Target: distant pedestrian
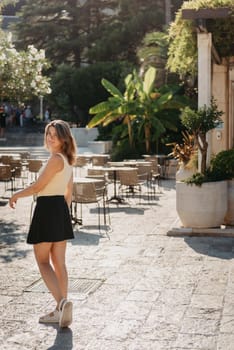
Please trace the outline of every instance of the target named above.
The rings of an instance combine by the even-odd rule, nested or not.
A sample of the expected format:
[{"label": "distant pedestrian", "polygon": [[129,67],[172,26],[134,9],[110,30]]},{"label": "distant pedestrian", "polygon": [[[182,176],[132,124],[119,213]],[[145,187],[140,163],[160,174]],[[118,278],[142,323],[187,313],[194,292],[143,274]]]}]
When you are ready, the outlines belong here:
[{"label": "distant pedestrian", "polygon": [[24,126],[25,112],[25,108],[23,104],[20,109],[20,116],[19,117],[20,127],[23,127]]},{"label": "distant pedestrian", "polygon": [[76,155],[76,145],[68,124],[61,120],[55,120],[46,125],[44,139],[46,148],[50,151],[50,156],[46,164],[42,167],[37,181],[23,190],[17,192],[10,198],[9,203],[11,208],[15,208],[16,203],[19,198],[35,195],[37,196],[37,201],[34,213],[27,238],[27,243],[34,245],[34,253],[40,272],[45,283],[57,303],[55,310],[39,319],[39,323],[59,323],[60,327],[66,327],[70,325],[72,321],[72,302],[67,300],[68,286],[68,277],[65,262],[66,244],[66,240],[74,238],[69,208],[71,204],[73,180],[72,179],[73,166]]},{"label": "distant pedestrian", "polygon": [[51,113],[50,108],[47,107],[44,114],[44,118],[46,123],[49,123],[51,120]]},{"label": "distant pedestrian", "polygon": [[25,121],[27,125],[31,124],[31,123],[33,120],[33,116],[31,108],[32,107],[28,105],[25,109],[24,111],[24,115]]}]

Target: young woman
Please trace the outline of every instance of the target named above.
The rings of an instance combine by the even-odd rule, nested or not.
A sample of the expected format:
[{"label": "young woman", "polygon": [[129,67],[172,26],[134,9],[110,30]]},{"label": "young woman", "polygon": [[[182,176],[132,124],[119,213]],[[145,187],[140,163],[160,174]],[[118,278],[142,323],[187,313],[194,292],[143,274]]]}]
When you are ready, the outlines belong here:
[{"label": "young woman", "polygon": [[33,244],[35,257],[42,277],[46,285],[53,296],[57,304],[55,310],[39,319],[39,323],[59,323],[60,327],[66,327],[70,325],[72,321],[72,302],[67,300],[68,278],[65,260],[66,244],[66,240],[74,238],[70,216],[69,208],[72,200],[72,187],[73,183],[72,174],[73,166],[76,156],[76,145],[68,124],[61,120],[55,120],[46,125],[44,140],[45,146],[50,152],[50,156],[47,162],[41,169],[37,181],[26,188],[13,194],[9,201],[10,208],[14,208],[18,199],[24,197],[33,195],[37,195],[37,201],[29,231],[26,243]]}]

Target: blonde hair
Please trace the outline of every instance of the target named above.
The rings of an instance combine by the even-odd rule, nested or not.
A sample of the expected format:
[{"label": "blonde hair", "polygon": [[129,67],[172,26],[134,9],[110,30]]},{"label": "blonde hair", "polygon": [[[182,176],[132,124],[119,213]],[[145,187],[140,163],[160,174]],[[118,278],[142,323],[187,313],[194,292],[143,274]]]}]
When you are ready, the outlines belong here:
[{"label": "blonde hair", "polygon": [[45,129],[44,140],[44,144],[47,149],[48,149],[48,147],[46,137],[49,131],[49,127],[54,127],[56,130],[58,137],[58,138],[62,143],[62,149],[61,149],[63,153],[67,158],[69,164],[72,165],[75,163],[77,150],[75,139],[71,133],[69,125],[67,122],[57,119],[59,120],[54,120],[47,124]]}]

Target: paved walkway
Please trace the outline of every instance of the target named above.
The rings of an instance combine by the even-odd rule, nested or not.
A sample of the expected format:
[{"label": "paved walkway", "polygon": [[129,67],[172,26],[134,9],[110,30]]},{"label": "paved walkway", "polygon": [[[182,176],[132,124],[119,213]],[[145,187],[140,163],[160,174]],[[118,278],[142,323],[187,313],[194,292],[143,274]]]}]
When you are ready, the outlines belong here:
[{"label": "paved walkway", "polygon": [[[46,311],[51,311],[54,305],[51,295],[46,291],[40,277],[32,252],[32,247],[24,243],[28,227],[31,198],[21,199],[16,210],[11,210],[1,199],[0,216],[0,311],[0,350],[71,350],[196,350],[234,350],[234,239],[217,237],[172,237],[166,235],[178,222],[175,207],[175,181],[164,180],[162,193],[158,193],[156,200],[149,203],[143,200],[141,204],[131,200],[130,206],[111,204],[112,231],[109,239],[105,235],[101,236],[97,230],[97,213],[95,209],[86,208],[84,214],[84,227],[75,230],[75,239],[68,243],[67,260],[70,282],[70,298],[74,304],[74,321],[70,328],[62,330],[56,326],[47,326],[38,323],[38,318]],[[82,292],[76,293],[80,287]]]}]

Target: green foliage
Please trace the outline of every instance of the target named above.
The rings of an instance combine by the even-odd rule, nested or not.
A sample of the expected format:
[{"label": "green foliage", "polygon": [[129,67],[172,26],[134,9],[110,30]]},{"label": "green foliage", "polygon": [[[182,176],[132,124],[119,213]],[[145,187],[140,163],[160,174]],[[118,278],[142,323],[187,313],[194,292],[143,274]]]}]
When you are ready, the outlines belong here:
[{"label": "green foliage", "polygon": [[121,127],[118,126],[114,128],[113,132],[115,141],[117,137],[120,137],[119,139],[114,145],[111,152],[111,159],[114,161],[122,161],[125,159],[137,159],[141,158],[141,155],[145,153],[145,148],[144,143],[138,142],[136,144],[134,148],[130,147],[129,141],[127,137],[123,137],[123,133],[121,131]]},{"label": "green foliage", "polygon": [[205,171],[204,174],[200,173],[192,174],[194,175],[189,178],[184,181],[188,184],[194,184],[198,186],[200,186],[205,182],[210,182],[221,181],[230,179],[234,178],[234,149],[229,149],[231,150],[225,150],[220,152],[212,159],[211,164]]},{"label": "green foliage", "polygon": [[164,23],[164,3],[160,0],[122,0],[120,1],[115,1],[116,7],[116,15],[97,29],[93,36],[95,43],[94,45],[90,45],[88,51],[88,56],[90,61],[97,61],[121,59],[127,60],[136,63],[136,50],[145,34],[146,33],[153,30],[162,30]]},{"label": "green foliage", "polygon": [[45,49],[48,57],[55,66],[64,63],[72,64],[79,68],[83,62],[88,63],[94,63],[104,61],[108,61],[125,60],[131,62],[136,63],[136,50],[145,34],[147,32],[151,30],[162,30],[165,18],[164,13],[164,2],[161,0],[124,0],[120,1],[112,0],[105,1],[101,0],[90,1],[83,1],[71,0],[67,1],[59,0],[26,0],[20,12],[20,21],[16,27],[18,45],[23,48],[29,44],[35,44],[37,47]]},{"label": "green foliage", "polygon": [[201,173],[205,175],[206,168],[206,164],[208,144],[206,138],[206,133],[216,127],[222,121],[221,116],[224,113],[221,111],[219,111],[216,103],[212,97],[210,106],[205,106],[201,107],[196,110],[192,110],[190,107],[186,107],[182,110],[181,117],[181,121],[184,126],[188,129],[188,131],[194,135],[195,143],[201,153]]},{"label": "green foliage", "polygon": [[0,91],[1,99],[8,99],[20,102],[27,100],[35,96],[43,96],[51,92],[50,87],[49,79],[43,75],[45,69],[49,67],[49,63],[45,58],[45,54],[44,50],[38,50],[33,46],[28,46],[27,50],[23,51],[17,51],[13,42],[11,33],[0,32]]},{"label": "green foliage", "polygon": [[71,90],[72,92],[72,87],[71,80],[76,71],[74,67],[67,65],[60,65],[55,72],[52,77],[51,84],[52,92],[47,102],[53,110],[53,114],[58,115],[62,115],[66,119],[73,121],[74,114],[73,109],[75,102],[72,97]]},{"label": "green foliage", "polygon": [[233,0],[191,0],[184,2],[181,8],[177,13],[175,20],[171,25],[169,31],[169,36],[168,67],[172,72],[176,72],[182,76],[186,76],[188,74],[194,76],[197,74],[197,36],[194,24],[194,22],[190,20],[182,20],[182,9],[199,9],[206,8],[229,7],[233,16],[223,19],[214,19],[206,21],[208,30],[212,32],[213,41],[218,51],[222,57],[232,56],[234,53],[233,45],[234,37],[233,29],[234,23],[234,7]]},{"label": "green foliage", "polygon": [[227,180],[228,178],[227,174],[224,172],[218,172],[212,171],[209,167],[205,172],[204,174],[199,172],[194,174],[190,177],[185,180],[186,183],[192,185],[201,186],[203,183],[208,182],[213,182]]},{"label": "green foliage", "polygon": [[212,159],[211,164],[211,172],[217,174],[221,177],[227,177],[225,178],[230,179],[234,178],[234,149],[229,149],[231,150],[225,150],[220,152]]},{"label": "green foliage", "polygon": [[192,175],[192,176],[184,180],[184,182],[188,184],[193,185],[193,184],[200,187],[203,183],[208,181],[208,179],[206,175],[199,172]]},{"label": "green foliage", "polygon": [[93,105],[107,98],[108,94],[107,92],[100,83],[101,79],[104,77],[111,80],[122,89],[124,77],[127,72],[132,70],[132,65],[125,62],[106,62],[104,63],[99,63],[90,66],[79,68],[72,67],[71,65],[59,65],[52,77],[52,92],[50,100],[48,102],[57,112],[57,114],[67,115],[68,119],[84,126],[89,122],[89,108]]},{"label": "green foliage", "polygon": [[[26,0],[19,14],[20,21],[16,24],[17,42],[21,49],[33,42],[37,47],[45,49],[48,57],[55,66],[64,63],[72,64],[79,68],[82,62],[87,60],[86,54],[87,48],[92,46],[92,36],[104,21],[110,21],[110,16],[104,10],[107,4],[101,0],[89,1],[83,1],[71,0],[67,1],[59,0]],[[116,8],[116,2],[110,0],[108,5],[109,9]]]},{"label": "green foliage", "polygon": [[171,73],[166,69],[168,48],[168,37],[167,33],[162,31],[158,32],[153,31],[146,34],[137,50],[137,56],[141,65],[141,71],[146,71],[151,65],[157,69],[157,75],[155,83],[157,87],[159,87],[169,82],[175,81],[179,82],[179,78],[174,74]]},{"label": "green foliage", "polygon": [[102,79],[102,84],[111,95],[108,99],[90,108],[90,113],[95,115],[88,124],[89,128],[100,124],[104,126],[117,121],[121,118],[122,122],[128,125],[129,142],[132,148],[134,146],[133,123],[137,128],[138,137],[145,141],[146,148],[146,152],[150,152],[151,142],[157,140],[166,129],[175,129],[172,115],[167,111],[178,109],[185,105],[184,100],[175,97],[180,89],[177,87],[164,87],[161,94],[160,89],[156,90],[154,85],[156,74],[155,68],[149,67],[144,76],[140,78],[135,70],[125,78],[125,90],[123,94],[109,81]]},{"label": "green foliage", "polygon": [[222,121],[220,117],[222,116],[223,112],[218,110],[218,109],[217,105],[213,99],[211,101],[211,106],[206,106],[206,105],[197,109],[196,111],[191,109],[190,107],[186,107],[182,110],[181,117],[182,124],[191,132],[196,136],[198,135],[205,134],[210,130],[214,128]]}]

